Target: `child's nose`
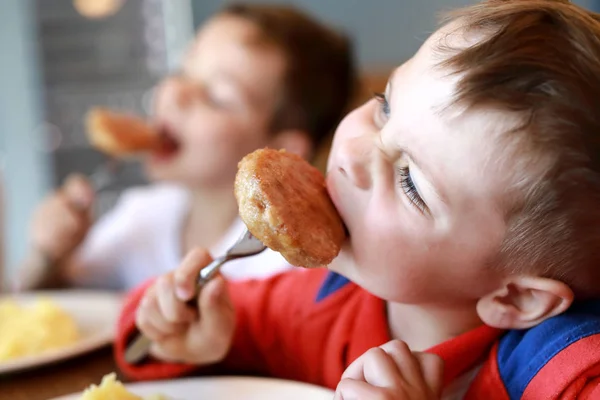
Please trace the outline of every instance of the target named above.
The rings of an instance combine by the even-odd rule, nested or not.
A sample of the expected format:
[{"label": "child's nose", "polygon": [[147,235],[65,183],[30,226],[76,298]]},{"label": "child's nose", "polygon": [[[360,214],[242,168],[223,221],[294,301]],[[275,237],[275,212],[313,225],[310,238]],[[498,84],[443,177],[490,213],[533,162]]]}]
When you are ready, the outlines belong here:
[{"label": "child's nose", "polygon": [[338,170],[352,182],[358,188],[364,190],[369,189],[371,185],[371,161],[373,150],[372,138],[364,136],[359,137],[350,138],[341,143],[338,152]]},{"label": "child's nose", "polygon": [[174,98],[175,102],[180,109],[186,109],[193,103],[194,97],[194,89],[193,85],[191,85],[185,82],[178,82],[174,89]]},{"label": "child's nose", "polygon": [[159,100],[162,100],[162,104],[168,108],[174,108],[184,110],[188,108],[192,104],[194,97],[194,91],[190,84],[177,77],[173,77],[163,83],[162,89],[160,95],[161,95]]}]

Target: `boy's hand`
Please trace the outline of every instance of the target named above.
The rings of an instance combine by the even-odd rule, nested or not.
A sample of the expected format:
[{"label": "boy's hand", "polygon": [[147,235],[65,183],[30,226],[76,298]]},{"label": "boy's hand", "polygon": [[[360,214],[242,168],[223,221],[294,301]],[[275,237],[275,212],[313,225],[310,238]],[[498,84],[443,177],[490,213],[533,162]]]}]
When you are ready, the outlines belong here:
[{"label": "boy's hand", "polygon": [[150,287],[142,299],[136,317],[136,324],[142,333],[154,342],[150,351],[153,356],[166,361],[181,362],[202,365],[216,363],[224,359],[232,343],[235,326],[235,312],[227,291],[223,277],[218,277],[207,283],[196,300],[198,310],[185,303],[194,297],[194,284],[199,271],[213,260],[205,250],[193,250],[188,255],[177,269],[158,278],[154,285]]},{"label": "boy's hand", "polygon": [[74,175],[69,177],[63,187],[47,198],[42,203],[37,209],[33,217],[31,237],[34,250],[40,252],[53,261],[61,260],[69,255],[83,240],[90,226],[91,220],[90,212],[94,199],[93,189],[84,177]]},{"label": "boy's hand", "polygon": [[346,369],[336,390],[335,400],[427,400],[440,399],[442,386],[443,372],[443,362],[438,356],[427,353],[413,353],[404,342],[394,340],[376,348],[371,349],[356,360]]}]

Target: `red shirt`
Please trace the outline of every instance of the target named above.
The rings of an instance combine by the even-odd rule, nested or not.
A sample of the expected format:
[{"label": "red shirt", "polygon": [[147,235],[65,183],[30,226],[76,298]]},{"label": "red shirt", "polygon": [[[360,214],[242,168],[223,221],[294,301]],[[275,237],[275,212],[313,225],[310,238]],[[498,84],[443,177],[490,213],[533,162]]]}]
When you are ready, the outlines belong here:
[{"label": "red shirt", "polygon": [[[229,288],[237,313],[237,329],[232,348],[225,361],[215,367],[219,373],[233,373],[256,374],[311,383],[332,388],[336,387],[343,372],[353,361],[369,349],[390,341],[384,302],[340,276],[323,270],[295,270],[266,280],[231,283]],[[449,384],[465,373],[482,366],[474,380],[470,384],[465,399],[472,400],[545,399],[600,399],[600,300],[574,305],[566,312],[528,330],[505,332],[483,326],[429,349],[445,360],[445,383]],[[117,364],[128,377],[139,380],[162,379],[207,372],[199,366],[169,363],[152,360],[140,365],[129,365],[123,358],[127,342],[134,330],[135,310],[149,283],[131,293],[119,321],[115,350]]]},{"label": "red shirt", "polygon": [[[320,299],[316,300],[326,275],[327,270],[299,270],[279,275],[267,280],[231,283],[229,288],[237,313],[237,330],[232,348],[227,358],[220,367],[220,372],[257,374],[311,383],[332,388],[336,387],[342,374],[351,363],[370,348],[382,345],[390,340],[384,302],[350,282]],[[171,378],[195,373],[200,369],[193,365],[175,364],[152,361],[139,365],[130,365],[123,360],[126,342],[134,330],[135,311],[147,285],[132,292],[127,301],[119,322],[115,353],[118,365],[128,377],[143,380]],[[474,330],[434,347],[430,351],[439,355],[445,360],[445,377],[447,382],[481,364],[501,332],[485,326]]]}]

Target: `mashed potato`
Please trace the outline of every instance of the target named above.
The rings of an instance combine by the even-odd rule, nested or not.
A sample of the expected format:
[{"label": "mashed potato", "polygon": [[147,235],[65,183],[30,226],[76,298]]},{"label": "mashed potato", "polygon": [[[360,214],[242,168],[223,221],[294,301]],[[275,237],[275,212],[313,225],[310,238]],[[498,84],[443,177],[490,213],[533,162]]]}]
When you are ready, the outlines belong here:
[{"label": "mashed potato", "polygon": [[122,383],[116,380],[116,374],[112,373],[103,377],[100,386],[93,385],[84,391],[80,399],[81,400],[143,400],[142,398],[131,393],[126,390]]},{"label": "mashed potato", "polygon": [[99,386],[93,385],[84,391],[80,400],[169,400],[161,395],[156,395],[144,398],[135,395],[127,391],[121,382],[117,381],[115,372],[105,376],[104,376]]},{"label": "mashed potato", "polygon": [[76,322],[70,315],[54,302],[48,299],[38,299],[32,306],[23,306],[13,300],[6,300],[0,301],[0,361],[4,361],[25,356],[36,355],[49,350],[66,346],[79,340],[80,334]]}]

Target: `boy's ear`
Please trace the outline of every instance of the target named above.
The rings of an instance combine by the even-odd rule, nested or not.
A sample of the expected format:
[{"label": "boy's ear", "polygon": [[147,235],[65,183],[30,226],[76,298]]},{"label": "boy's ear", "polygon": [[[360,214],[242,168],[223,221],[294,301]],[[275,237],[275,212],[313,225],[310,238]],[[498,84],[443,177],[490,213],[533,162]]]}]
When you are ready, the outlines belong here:
[{"label": "boy's ear", "polygon": [[513,277],[500,288],[480,299],[477,304],[477,312],[482,321],[490,326],[502,329],[526,329],[534,326],[549,318],[557,315],[567,310],[573,302],[574,296],[573,292],[567,284],[556,280],[538,277],[525,276]]},{"label": "boy's ear", "polygon": [[306,159],[309,159],[314,151],[310,135],[304,131],[291,129],[289,130],[283,130],[272,136],[272,138],[269,143],[269,147],[276,149],[284,149],[289,152],[297,154]]}]

